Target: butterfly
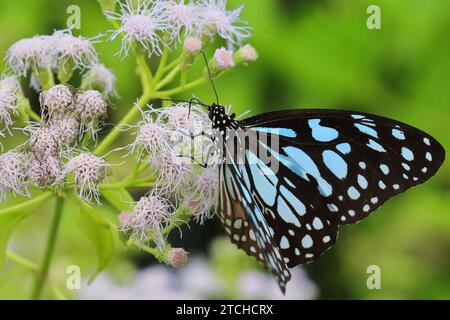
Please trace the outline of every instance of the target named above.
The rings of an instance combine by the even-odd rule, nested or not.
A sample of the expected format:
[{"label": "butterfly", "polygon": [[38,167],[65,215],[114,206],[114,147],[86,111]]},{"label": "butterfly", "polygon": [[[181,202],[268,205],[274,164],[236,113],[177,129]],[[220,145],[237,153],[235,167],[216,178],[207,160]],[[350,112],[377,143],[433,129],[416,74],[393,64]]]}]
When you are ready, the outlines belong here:
[{"label": "butterfly", "polygon": [[434,138],[422,131],[406,124],[380,116],[358,112],[322,109],[296,109],[266,113],[238,121],[234,114],[228,115],[224,107],[219,104],[212,104],[208,109],[208,117],[213,128],[220,138],[220,153],[223,160],[219,167],[219,217],[232,241],[236,246],[261,262],[267,270],[274,274],[283,293],[291,276],[289,268],[313,261],[335,244],[340,226],[355,223],[369,215],[390,198],[431,178],[443,163],[445,156],[445,150]]}]

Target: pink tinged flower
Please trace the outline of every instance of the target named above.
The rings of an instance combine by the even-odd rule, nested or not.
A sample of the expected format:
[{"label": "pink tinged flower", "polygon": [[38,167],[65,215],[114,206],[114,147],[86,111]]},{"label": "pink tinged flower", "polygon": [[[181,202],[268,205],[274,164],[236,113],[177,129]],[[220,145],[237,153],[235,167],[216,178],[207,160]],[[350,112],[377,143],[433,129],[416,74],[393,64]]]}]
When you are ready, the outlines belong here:
[{"label": "pink tinged flower", "polygon": [[29,195],[27,188],[26,176],[25,169],[25,158],[23,154],[13,151],[8,152],[0,155],[0,201],[6,200],[8,193],[13,193],[15,197],[16,194],[24,195]]},{"label": "pink tinged flower", "polygon": [[180,268],[184,266],[187,263],[188,259],[188,252],[186,251],[182,248],[175,248],[170,251],[169,256],[169,263],[172,267],[176,268]]},{"label": "pink tinged flower", "polygon": [[122,35],[122,46],[121,51],[117,54],[127,56],[133,42],[137,42],[147,50],[149,56],[162,54],[162,47],[165,45],[160,34],[171,30],[171,26],[167,23],[167,19],[164,13],[164,8],[161,1],[144,1],[138,0],[136,8],[131,0],[119,1],[120,13],[112,12],[104,12],[109,19],[119,21],[120,27],[112,32],[108,40],[113,40],[120,35]]},{"label": "pink tinged flower", "polygon": [[98,124],[105,118],[107,114],[107,109],[108,103],[106,99],[99,91],[93,90],[87,90],[77,94],[75,98],[74,111],[78,115],[80,122],[81,127],[83,132],[89,132],[94,140],[96,138],[96,133],[98,128]]},{"label": "pink tinged flower", "polygon": [[197,222],[203,224],[205,220],[209,219],[216,213],[218,201],[219,179],[219,172],[217,166],[213,166],[205,169],[203,171],[196,179],[192,187],[194,188],[186,189],[185,195],[185,201],[192,212]]},{"label": "pink tinged flower", "polygon": [[243,10],[243,6],[231,11],[227,11],[226,8],[227,0],[201,0],[200,5],[201,29],[202,33],[212,37],[217,34],[222,38],[227,40],[231,48],[234,45],[240,45],[242,41],[250,37],[251,37],[251,27],[248,26],[248,23],[240,18],[241,11]]},{"label": "pink tinged flower", "polygon": [[61,175],[57,180],[61,180],[73,173],[75,190],[80,198],[81,198],[88,202],[92,202],[94,198],[98,204],[100,202],[100,198],[99,186],[106,178],[109,165],[104,159],[88,152],[84,152],[72,158],[67,162]]},{"label": "pink tinged flower", "polygon": [[50,36],[36,36],[31,38],[23,39],[17,42],[10,47],[7,52],[6,59],[8,65],[15,74],[25,76],[30,69],[34,70],[45,69],[52,67],[54,62],[53,57],[48,51],[53,43],[53,38]]},{"label": "pink tinged flower", "polygon": [[31,153],[27,158],[26,173],[27,178],[37,186],[40,187],[45,187],[51,185],[61,174],[61,165],[60,160],[56,158],[51,156],[39,159]]},{"label": "pink tinged flower", "polygon": [[171,0],[162,2],[162,6],[169,23],[172,27],[172,31],[171,36],[172,39],[180,38],[181,35],[189,36],[193,35],[198,28],[200,21],[198,10],[198,6],[194,4],[190,1],[186,4],[184,0]]},{"label": "pink tinged flower", "polygon": [[214,60],[218,67],[222,70],[233,68],[235,65],[233,57],[233,52],[222,47],[216,50],[214,56]]},{"label": "pink tinged flower", "polygon": [[93,40],[78,36],[79,37],[73,36],[71,30],[57,30],[52,36],[52,45],[48,47],[48,50],[47,54],[55,59],[53,65],[57,67],[57,63],[61,62],[60,67],[65,68],[70,68],[84,69],[97,62],[98,58],[96,51],[93,45]]},{"label": "pink tinged flower", "polygon": [[112,70],[107,68],[101,63],[97,63],[92,65],[84,77],[83,80],[82,87],[89,89],[97,89],[102,92],[106,96],[116,96],[117,94],[115,87],[116,85],[116,77]]},{"label": "pink tinged flower", "polygon": [[184,42],[184,46],[183,46],[185,51],[190,54],[195,54],[199,53],[202,49],[202,42],[200,39],[193,37],[187,37]]},{"label": "pink tinged flower", "polygon": [[173,207],[168,200],[164,197],[160,191],[155,189],[148,195],[140,198],[140,199],[136,204],[131,214],[131,220],[130,218],[129,228],[132,232],[131,238],[142,242],[153,241],[162,250],[164,246],[165,238],[163,233],[163,229],[172,223]]},{"label": "pink tinged flower", "polygon": [[43,113],[46,112],[50,116],[61,114],[70,114],[73,110],[74,98],[74,94],[72,89],[65,85],[56,85],[51,88],[47,90],[40,93],[40,99],[41,109]]}]

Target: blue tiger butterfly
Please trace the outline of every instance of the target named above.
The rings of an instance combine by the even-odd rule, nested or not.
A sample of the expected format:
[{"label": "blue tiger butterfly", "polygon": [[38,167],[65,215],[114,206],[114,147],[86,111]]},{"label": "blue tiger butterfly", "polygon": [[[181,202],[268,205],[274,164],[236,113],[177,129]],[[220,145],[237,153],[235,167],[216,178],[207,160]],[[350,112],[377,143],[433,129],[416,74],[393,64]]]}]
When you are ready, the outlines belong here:
[{"label": "blue tiger butterfly", "polygon": [[[219,166],[219,217],[234,244],[263,263],[264,267],[274,274],[283,293],[291,277],[289,268],[315,260],[325,251],[335,244],[340,225],[355,223],[367,216],[390,198],[431,178],[443,163],[445,156],[445,150],[434,138],[422,131],[401,122],[366,113],[323,109],[299,109],[271,112],[237,121],[234,114],[228,115],[224,107],[217,103],[207,107],[213,130],[220,136],[223,161]],[[271,166],[260,157],[261,149],[270,158]],[[277,149],[270,145],[267,140],[277,141]],[[275,163],[276,171],[271,167]]]}]

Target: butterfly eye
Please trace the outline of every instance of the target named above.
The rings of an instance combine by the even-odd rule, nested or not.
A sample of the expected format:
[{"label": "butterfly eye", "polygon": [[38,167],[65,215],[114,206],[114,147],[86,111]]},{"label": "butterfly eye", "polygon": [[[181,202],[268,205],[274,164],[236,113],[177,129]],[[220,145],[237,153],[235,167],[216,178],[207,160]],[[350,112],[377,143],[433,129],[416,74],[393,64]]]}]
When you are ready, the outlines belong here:
[{"label": "butterfly eye", "polygon": [[231,119],[235,119],[236,115],[235,113],[232,113],[230,116]]}]

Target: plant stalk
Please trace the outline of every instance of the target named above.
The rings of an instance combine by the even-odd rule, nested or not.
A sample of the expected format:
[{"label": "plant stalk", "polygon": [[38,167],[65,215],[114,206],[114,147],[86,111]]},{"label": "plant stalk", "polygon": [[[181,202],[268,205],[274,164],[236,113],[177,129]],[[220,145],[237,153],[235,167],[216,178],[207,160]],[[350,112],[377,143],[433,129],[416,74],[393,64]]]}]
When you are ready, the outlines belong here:
[{"label": "plant stalk", "polygon": [[43,259],[39,268],[34,285],[32,293],[32,299],[36,300],[40,299],[42,293],[43,287],[47,277],[49,268],[55,248],[58,231],[61,219],[64,200],[62,197],[56,196],[55,210],[45,250]]}]

